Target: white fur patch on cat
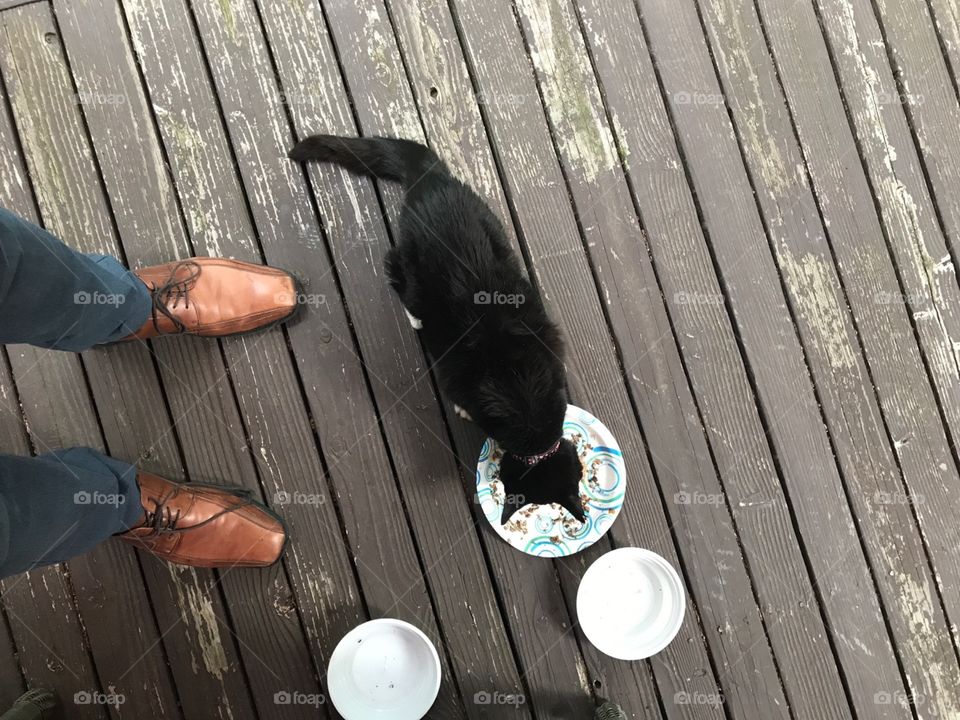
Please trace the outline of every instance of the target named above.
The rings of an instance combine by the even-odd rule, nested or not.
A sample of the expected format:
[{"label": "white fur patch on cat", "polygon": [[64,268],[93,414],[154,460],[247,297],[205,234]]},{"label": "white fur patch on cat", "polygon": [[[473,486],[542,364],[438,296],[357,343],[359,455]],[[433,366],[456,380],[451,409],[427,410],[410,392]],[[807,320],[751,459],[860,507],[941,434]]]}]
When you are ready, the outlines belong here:
[{"label": "white fur patch on cat", "polygon": [[423,325],[422,321],[414,316],[404,307],[404,310],[410,323],[411,327],[417,330],[422,329]]},{"label": "white fur patch on cat", "polygon": [[454,404],[454,412],[462,418],[469,421],[472,421],[472,416],[464,409],[458,405]]}]

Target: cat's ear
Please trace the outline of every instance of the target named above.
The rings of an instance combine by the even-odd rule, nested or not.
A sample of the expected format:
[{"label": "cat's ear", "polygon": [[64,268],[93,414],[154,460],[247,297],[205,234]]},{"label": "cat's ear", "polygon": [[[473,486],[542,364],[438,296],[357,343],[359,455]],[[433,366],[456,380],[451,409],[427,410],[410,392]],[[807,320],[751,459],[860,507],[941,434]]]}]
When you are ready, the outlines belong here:
[{"label": "cat's ear", "polygon": [[505,496],[504,504],[501,516],[501,525],[505,525],[513,514],[522,507],[527,504],[524,500],[523,496],[513,493],[507,493]]},{"label": "cat's ear", "polygon": [[576,519],[581,523],[584,523],[586,519],[586,514],[583,507],[581,498],[578,491],[559,499],[559,504],[571,514]]}]

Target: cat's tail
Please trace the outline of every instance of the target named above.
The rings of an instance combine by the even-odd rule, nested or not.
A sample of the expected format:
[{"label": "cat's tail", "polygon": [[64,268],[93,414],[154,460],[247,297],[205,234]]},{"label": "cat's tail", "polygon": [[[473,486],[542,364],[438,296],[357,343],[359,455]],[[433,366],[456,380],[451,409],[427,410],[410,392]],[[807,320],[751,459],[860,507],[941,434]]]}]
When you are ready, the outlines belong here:
[{"label": "cat's tail", "polygon": [[357,138],[328,135],[314,135],[301,140],[288,153],[289,158],[298,162],[312,160],[335,163],[356,174],[393,180],[408,188],[429,173],[447,174],[447,169],[437,155],[426,146],[411,140],[381,137]]}]

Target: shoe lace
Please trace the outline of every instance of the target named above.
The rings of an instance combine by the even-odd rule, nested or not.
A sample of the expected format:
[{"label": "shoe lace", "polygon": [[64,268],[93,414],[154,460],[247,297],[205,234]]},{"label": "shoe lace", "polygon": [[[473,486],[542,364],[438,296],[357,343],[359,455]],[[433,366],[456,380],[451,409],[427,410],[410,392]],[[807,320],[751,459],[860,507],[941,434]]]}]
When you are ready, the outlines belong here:
[{"label": "shoe lace", "polygon": [[[202,521],[193,525],[185,526],[178,526],[181,514],[179,509],[173,510],[167,504],[171,497],[176,494],[176,490],[160,498],[150,496],[146,499],[153,504],[153,511],[145,507],[145,517],[141,527],[151,527],[150,535],[158,535],[176,532],[182,532],[201,528],[225,514],[233,512],[252,503],[249,490],[236,490],[231,493],[238,497],[242,498],[242,502],[237,503],[214,514]],[[201,483],[191,483],[190,488],[209,487],[222,490],[223,487]]]},{"label": "shoe lace", "polygon": [[[172,269],[169,278],[160,285],[148,283],[152,301],[151,315],[154,328],[159,332],[158,321],[158,312],[169,319],[175,325],[177,334],[186,332],[187,326],[172,312],[183,299],[185,309],[190,307],[189,291],[192,284],[199,276],[201,272],[201,268],[199,264],[193,261],[183,261],[175,265]],[[188,268],[189,272],[185,277],[177,278],[181,268]]]}]

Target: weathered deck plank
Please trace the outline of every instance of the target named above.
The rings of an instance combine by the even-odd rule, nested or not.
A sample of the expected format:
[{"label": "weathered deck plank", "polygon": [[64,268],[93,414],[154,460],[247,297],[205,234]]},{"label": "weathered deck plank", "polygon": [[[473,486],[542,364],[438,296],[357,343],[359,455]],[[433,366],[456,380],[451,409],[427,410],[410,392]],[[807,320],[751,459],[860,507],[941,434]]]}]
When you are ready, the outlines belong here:
[{"label": "weathered deck plank", "polygon": [[[481,105],[499,101],[516,102],[510,97],[475,93],[447,3],[429,0],[416,3],[388,2],[389,20],[394,27],[404,65],[429,142],[445,160],[453,173],[471,184],[498,213],[517,252],[522,252],[480,112]],[[575,620],[570,621],[568,607],[573,607],[573,589],[588,564],[610,546],[605,542],[585,554],[558,564],[568,604],[557,586],[557,571],[545,563],[520,556],[487,531],[483,535],[487,551],[501,571],[500,592],[519,617],[528,617],[529,629],[514,629],[514,641],[522,658],[533,656],[536,668],[526,676],[532,686],[542,686],[545,677],[548,683],[570,685],[577,681],[562,680],[579,669],[569,656],[577,653],[577,643],[585,659],[587,675],[597,695],[616,697],[631,714],[649,718],[661,716],[649,666],[639,663],[624,664],[600,654],[584,639]],[[471,493],[474,486],[473,458],[480,436],[471,424],[454,420],[449,424]],[[367,71],[391,87],[389,68],[367,67]],[[519,584],[503,581],[521,575],[529,580]],[[534,707],[542,706],[541,693],[534,693]],[[572,621],[577,639],[565,631]]]},{"label": "weathered deck plank", "polygon": [[[857,163],[842,163],[843,148],[855,148],[812,7],[798,4],[795,9],[806,11],[806,22],[791,17],[788,28],[770,28],[771,41],[805,154],[796,140],[752,3],[705,3],[705,13],[743,147],[778,265],[794,312],[847,489],[901,659],[914,697],[925,697],[933,712],[953,714],[960,689],[952,681],[957,672],[948,626],[908,497],[919,508],[950,474],[953,464],[937,410],[902,303],[886,304],[879,299],[899,297],[899,290],[863,176],[847,176]],[[940,511],[952,518],[958,512],[941,493],[925,513],[932,516],[933,535],[944,532]],[[887,436],[916,435],[923,438],[913,453]],[[955,558],[942,558],[943,575],[952,577]],[[800,73],[799,58],[816,60]],[[835,269],[831,249],[835,252],[843,284]],[[893,236],[897,244],[911,242],[901,235]],[[813,178],[813,188],[808,187],[807,171]],[[817,209],[822,207],[826,233]],[[872,389],[876,380],[879,406]]]},{"label": "weathered deck plank", "polygon": [[[349,417],[354,425],[352,435],[328,428],[332,449],[331,466],[344,464],[333,473],[349,533],[355,540],[359,573],[372,614],[389,614],[411,620],[439,641],[443,638],[436,629],[431,604],[405,520],[393,508],[402,506],[394,484],[390,463],[378,438],[373,405],[358,402],[329,418],[330,395],[343,392],[337,387],[344,367],[350,364],[358,391],[365,388],[360,365],[349,343],[350,331],[342,314],[336,325],[323,315],[337,308],[319,307],[302,325],[313,319],[313,342],[301,336],[302,368],[314,363],[315,344],[329,343],[333,349],[330,364],[323,368],[321,394],[304,369],[308,400],[315,402],[314,417],[341,421]],[[313,280],[325,280],[330,268],[315,261],[325,259],[317,227],[309,233],[309,203],[297,178],[298,171],[283,160],[285,139],[274,134],[284,125],[282,106],[275,97],[264,99],[273,115],[268,114],[259,134],[269,132],[271,160],[265,163],[256,155],[267,150],[261,138],[243,136],[251,127],[233,123],[241,170],[249,183],[251,203],[263,240],[269,241],[280,264],[297,268],[312,289]],[[140,6],[130,12],[139,54],[146,65],[154,103],[169,111],[173,119],[188,116],[205,131],[206,142],[217,149],[206,158],[212,164],[230,156],[227,140],[220,128],[217,107],[196,50],[185,48],[178,53],[178,64],[189,80],[189,95],[176,84],[175,76],[164,75],[158,53],[165,53],[164,47],[189,30],[184,6],[173,4],[162,13]],[[286,213],[304,220],[297,230],[302,246],[299,254],[282,251],[275,225],[278,221],[291,228],[289,219],[273,205],[276,201],[286,205]],[[171,118],[160,112],[157,119],[172,148],[171,156],[175,163],[189,159],[190,147],[177,147],[179,136]],[[460,708],[453,677],[447,671],[436,712],[455,716]],[[261,172],[269,172],[280,184],[274,194],[259,186]],[[224,22],[223,29],[235,34],[218,42],[237,44],[241,28]],[[226,74],[224,68],[214,63],[213,69],[220,83],[236,83],[236,77]],[[213,33],[208,7],[199,8],[201,25]],[[244,34],[256,29],[255,17],[248,6]],[[371,526],[379,529],[376,545],[363,541]],[[272,85],[272,77],[262,77],[258,92]],[[367,488],[357,488],[351,479],[364,476]],[[229,191],[234,203],[242,199],[239,188]],[[331,298],[336,296],[334,285],[326,284]],[[240,43],[256,41],[245,35]],[[294,342],[299,325],[291,329]],[[372,442],[358,447],[366,437]],[[354,458],[353,468],[344,460]],[[230,170],[221,164],[221,172]]]},{"label": "weathered deck plank", "polygon": [[[844,488],[820,412],[803,353],[783,293],[721,93],[694,7],[655,0],[641,0],[639,7],[658,74],[679,139],[711,250],[699,261],[717,267],[788,497],[814,576],[815,595],[823,608],[852,701],[859,712],[876,717],[878,707],[874,700],[876,693],[902,690],[902,682]],[[684,272],[677,268],[671,270],[675,293],[684,291]],[[894,717],[904,709],[891,704],[878,710]],[[849,647],[841,638],[856,635],[861,644]],[[700,304],[691,309],[704,312]]]},{"label": "weathered deck plank", "polygon": [[[58,3],[55,8],[83,111],[102,170],[103,178],[125,252],[135,266],[164,262],[185,255],[182,224],[169,184],[167,169],[154,138],[130,51],[125,46],[122,18],[115,3]],[[145,572],[173,671],[187,716],[227,717],[255,712],[245,685],[244,668],[233,638],[217,575],[210,571],[171,568],[154,562],[145,562]],[[142,468],[178,479],[184,474],[178,451],[165,452],[163,447],[180,436],[179,418],[151,427],[142,421],[131,423],[118,437],[123,445],[111,449],[123,457],[139,457]],[[160,341],[158,363],[166,369],[177,349]],[[211,359],[220,365],[219,353],[213,342]]]},{"label": "weathered deck plank", "polygon": [[[830,20],[822,25],[830,52],[830,57],[821,49],[815,57],[825,65],[817,69],[820,76],[832,60],[870,184],[896,264],[902,292],[891,297],[880,295],[877,300],[904,307],[909,311],[956,445],[960,424],[960,290],[950,247],[960,239],[960,208],[955,197],[956,178],[960,177],[960,151],[950,143],[960,142],[960,132],[952,123],[960,122],[960,108],[949,86],[950,77],[939,54],[926,10],[911,14],[910,24],[917,25],[907,40],[908,55],[894,72],[872,2],[857,0],[832,0],[814,3],[820,16]],[[913,83],[918,61],[925,64],[920,88]],[[935,153],[929,152],[931,142],[939,147]]]},{"label": "weathered deck plank", "polygon": [[[95,167],[60,46],[60,41],[48,5],[35,3],[3,14],[4,33],[13,39],[0,58],[14,116],[44,223],[67,242],[87,252],[116,253],[116,243],[108,208],[100,192]],[[108,708],[101,704],[75,703],[76,693],[103,691],[123,696],[123,708],[135,714],[180,718],[176,691],[162,652],[152,652],[162,635],[154,618],[135,551],[118,543],[106,543],[88,555],[69,562],[69,579],[83,626],[93,629],[83,634],[96,667],[96,681],[83,688],[75,670],[53,650],[47,663],[71,674],[79,687],[68,695],[61,682],[54,685],[81,716],[98,716]],[[157,417],[156,407],[163,407],[149,355],[140,347],[129,346],[85,352],[82,367],[80,357],[19,347],[11,355],[13,371],[33,442],[39,450],[78,445],[105,449],[97,414],[88,394],[84,368],[96,395],[98,386],[106,390],[95,399],[103,414],[133,417]],[[39,625],[25,621],[21,628],[38,637],[61,630],[55,620]],[[33,204],[23,189],[14,211],[33,220]],[[38,604],[32,620],[43,622],[43,612]],[[77,643],[81,629],[64,636]],[[4,146],[5,153],[16,153],[16,145]],[[61,149],[55,155],[45,150],[53,146]],[[53,604],[65,599],[53,593]],[[42,574],[58,574],[53,568]],[[32,684],[40,679],[28,676]],[[157,418],[162,428],[165,418]]]},{"label": "weathered deck plank", "polygon": [[[573,6],[523,0],[518,6],[556,142],[592,264],[602,286],[602,300],[613,325],[670,518],[697,598],[705,631],[718,668],[724,669],[720,679],[726,706],[736,714],[786,718],[789,713],[738,540],[712,462],[646,250],[645,242],[623,172]],[[620,544],[632,544],[644,519],[627,513],[613,534]],[[689,568],[709,567],[722,561],[725,571],[722,577],[699,572],[689,572]],[[735,639],[724,630],[736,624],[739,630]],[[701,496],[713,498],[715,502],[698,502]],[[685,492],[695,501],[683,502]]]},{"label": "weathered deck plank", "polygon": [[[280,331],[225,341],[175,340],[70,355],[12,346],[0,358],[0,452],[39,453],[53,445],[88,444],[171,477],[242,484],[276,507],[292,529],[285,563],[271,570],[220,573],[174,569],[111,543],[82,559],[0,582],[0,707],[27,686],[53,686],[78,718],[117,716],[103,707],[71,703],[78,691],[124,692],[123,715],[196,718],[316,717],[316,707],[276,707],[275,692],[324,692],[326,661],[341,635],[368,616],[397,615],[422,627],[441,650],[445,683],[430,718],[586,718],[597,696],[614,696],[634,718],[904,718],[960,714],[960,572],[956,527],[960,415],[960,286],[956,278],[960,165],[960,11],[955,0],[490,0],[287,0],[0,0],[0,72],[11,97],[0,113],[0,204],[45,223],[77,248],[123,255],[134,267],[197,254],[220,254],[294,269],[305,283],[303,317]],[[283,157],[293,139],[311,132],[399,135],[426,141],[491,204],[570,341],[571,395],[610,424],[627,454],[632,493],[611,536],[579,556],[551,562],[525,557],[498,540],[471,502],[479,430],[452,415],[381,271],[400,191],[315,165],[305,175]],[[653,547],[680,568],[691,592],[687,621],[674,645],[649,662],[625,663],[603,656],[581,634],[574,610],[578,580],[592,559],[621,544]],[[480,691],[524,694],[518,709],[474,703]]]},{"label": "weathered deck plank", "polygon": [[[631,543],[654,548],[681,567],[621,372],[619,358],[598,300],[598,294],[543,112],[519,28],[511,10],[492,3],[452,5],[473,82],[482,97],[495,99],[484,105],[484,119],[497,154],[501,175],[531,263],[534,277],[546,301],[569,338],[568,363],[575,398],[609,423],[624,451],[631,484],[632,512],[645,519],[629,538]],[[688,641],[674,644],[651,661],[664,709],[670,717],[709,717],[723,711],[718,704],[678,702],[680,696],[717,697],[717,683],[698,623],[700,618],[691,612],[680,635]],[[497,98],[518,98],[534,104],[529,110],[518,103],[496,102]],[[575,585],[575,578],[563,577],[569,592]]]},{"label": "weathered deck plank", "polygon": [[[960,236],[960,214],[949,175],[960,173],[953,165],[960,162],[960,154],[951,146],[956,128],[950,127],[950,113],[958,112],[949,86],[937,87],[936,82],[950,83],[945,70],[927,48],[921,61],[934,63],[929,67],[933,93],[929,98],[916,95],[927,89],[928,75],[924,70],[924,87],[916,88],[906,74],[900,83],[891,67],[883,34],[870,3],[856,0],[835,0],[815,3],[820,15],[835,19],[823,26],[848,115],[855,131],[873,195],[880,210],[903,292],[891,299],[881,295],[878,300],[905,306],[909,310],[956,446],[960,401],[960,295],[953,251]],[[922,27],[929,22],[922,12],[916,17],[917,30],[928,44],[932,40]],[[913,48],[909,63],[896,73],[916,72]],[[934,168],[928,168],[930,143],[936,143],[941,149],[933,155]],[[933,117],[947,115],[944,123],[932,122],[927,109]]]},{"label": "weathered deck plank", "polygon": [[[806,166],[781,96],[752,3],[705,3],[707,25],[716,41],[718,59],[767,228],[807,354],[848,492],[914,697],[925,697],[937,711],[949,715],[957,705],[953,678],[957,670],[946,622],[907,496],[918,506],[939,482],[934,470],[952,459],[902,303],[883,305],[877,298],[898,297],[899,291],[863,178],[847,177],[841,148],[855,148],[811,6],[796,6],[807,13],[806,23],[793,18],[788,34],[771,30],[771,38],[808,162]],[[916,433],[931,452],[909,452],[899,445],[899,468],[888,430],[895,439]],[[800,58],[815,59],[812,70],[794,73]],[[934,517],[941,508],[951,517],[950,499],[937,497]],[[786,37],[803,45],[789,53],[777,44]],[[831,242],[828,246],[813,193],[817,194]],[[841,285],[831,258],[831,245],[847,283]],[[887,428],[872,389],[874,378],[887,419]],[[951,575],[952,558],[944,563],[944,574]],[[905,427],[901,418],[912,417],[913,427]],[[813,177],[813,191],[807,184],[807,168]],[[809,102],[810,92],[816,92],[818,103]],[[911,496],[903,493],[904,479]]]},{"label": "weathered deck plank", "polygon": [[[838,14],[852,31],[865,32],[875,38],[880,24],[880,39],[896,79],[898,91],[892,101],[901,104],[908,116],[917,148],[921,156],[945,231],[949,238],[954,262],[958,260],[957,246],[960,241],[960,199],[955,191],[960,184],[960,100],[957,95],[957,61],[960,54],[956,31],[960,10],[955,0],[930,0],[926,2],[891,2],[884,0],[864,4],[861,0],[852,0],[858,20]],[[960,443],[960,431],[956,422],[960,404],[954,399],[951,417],[955,443]],[[944,43],[940,42],[932,17],[937,19]],[[832,14],[830,4],[819,4],[825,14]],[[866,15],[869,7],[874,13],[872,18]],[[954,70],[951,74],[948,59]]]},{"label": "weathered deck plank", "polygon": [[660,275],[687,371],[693,384],[722,481],[752,573],[758,598],[762,604],[769,636],[795,717],[845,717],[849,713],[823,621],[809,590],[810,582],[786,502],[730,323],[722,311],[722,293],[708,257],[704,257],[704,241],[670,125],[635,10],[630,3],[602,3],[591,0],[578,3],[584,25],[636,201],[654,253],[654,266]]},{"label": "weathered deck plank", "polygon": [[[245,484],[258,493],[257,469],[265,479],[290,478],[290,485],[270,488],[270,494],[308,492],[328,500],[321,480],[323,474],[295,377],[278,359],[288,355],[282,336],[268,334],[226,343],[227,369],[216,343],[174,347],[161,359],[173,408],[184,433],[191,438],[184,451],[191,477]],[[312,539],[286,558],[300,592],[291,591],[282,572],[242,573],[223,579],[259,709],[266,718],[276,712],[275,693],[318,693],[316,678],[319,673],[307,652],[300,621],[301,611],[328,646],[357,621],[361,610],[333,507],[326,502],[284,509],[293,531]],[[223,213],[224,224],[212,223],[202,229],[204,236],[191,238],[204,252],[216,252],[202,240],[220,234],[225,239],[223,252],[255,261],[260,259],[250,232],[243,229],[243,195],[229,187],[230,170],[224,171],[225,151],[220,162],[196,152],[193,167],[208,168],[209,175],[184,173],[176,175],[182,195],[192,202],[207,188],[221,187],[219,200],[230,205]],[[144,264],[189,255],[190,247],[178,218],[168,216],[139,236],[134,230],[137,214],[150,216],[149,206],[138,205],[135,180],[113,175],[108,184],[130,213],[121,217],[129,253]],[[147,134],[127,140],[132,144],[149,148],[154,158],[146,166],[156,168],[160,153],[152,133],[153,122],[139,89],[132,58],[120,32],[120,46],[113,51],[129,70],[125,78],[129,105],[138,109],[128,125]],[[101,149],[118,165],[125,130],[123,121],[101,116]],[[61,11],[97,18],[96,26],[122,25],[113,4],[89,3],[81,9],[72,4]],[[295,704],[283,709],[285,716],[310,716],[316,712],[311,705]],[[246,451],[245,432],[249,432],[259,448],[256,471]],[[227,378],[228,369],[237,383],[236,395],[246,416],[241,420]],[[168,181],[160,165],[155,192],[169,194]],[[202,217],[200,206],[184,202],[192,218]],[[77,38],[78,52],[97,52]],[[227,628],[213,626],[213,639],[218,639]],[[326,619],[318,629],[317,617]],[[175,230],[166,233],[164,222]],[[331,584],[317,593],[320,584]],[[267,616],[262,608],[274,608]],[[191,692],[200,697],[201,687]],[[183,148],[173,147],[171,155]]]}]

